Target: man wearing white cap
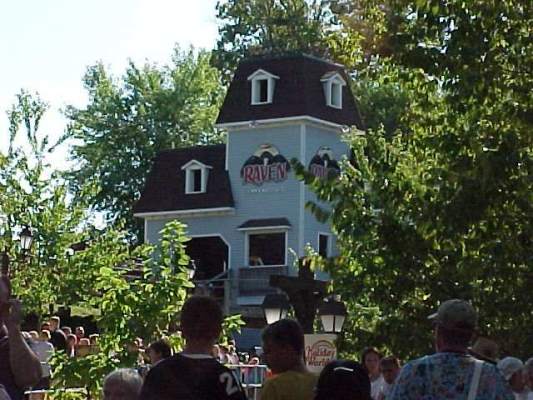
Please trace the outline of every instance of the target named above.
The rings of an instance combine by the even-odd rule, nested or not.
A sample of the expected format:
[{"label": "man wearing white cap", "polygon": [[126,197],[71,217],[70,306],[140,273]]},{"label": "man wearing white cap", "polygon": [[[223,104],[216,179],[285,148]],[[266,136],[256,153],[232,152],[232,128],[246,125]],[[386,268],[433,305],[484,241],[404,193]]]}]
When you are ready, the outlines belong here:
[{"label": "man wearing white cap", "polygon": [[528,391],[526,387],[526,378],[525,373],[524,366],[523,362],[519,359],[514,357],[506,357],[498,362],[497,366],[500,371],[509,384],[514,394],[516,400],[527,400],[528,396]]},{"label": "man wearing white cap", "polygon": [[513,394],[503,377],[494,365],[477,359],[468,354],[468,347],[477,325],[477,313],[469,302],[458,299],[452,299],[441,304],[437,312],[428,317],[433,322],[436,353],[410,362],[403,367],[388,400],[422,399],[443,400],[447,399],[462,400],[514,400]]}]

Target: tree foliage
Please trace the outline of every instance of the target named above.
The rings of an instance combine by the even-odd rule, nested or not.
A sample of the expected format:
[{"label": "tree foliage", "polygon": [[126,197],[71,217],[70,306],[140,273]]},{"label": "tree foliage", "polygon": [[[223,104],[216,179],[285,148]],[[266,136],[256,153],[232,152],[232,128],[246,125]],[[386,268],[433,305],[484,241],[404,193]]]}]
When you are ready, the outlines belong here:
[{"label": "tree foliage", "polygon": [[[49,144],[48,137],[38,132],[39,124],[48,106],[39,96],[22,90],[12,108],[8,111],[10,138],[7,154],[0,154],[0,248],[7,250],[10,260],[10,267],[15,294],[23,298],[27,310],[39,314],[47,313],[50,305],[75,303],[77,289],[84,276],[73,273],[72,269],[78,266],[70,257],[71,251],[70,246],[86,239],[91,231],[90,217],[87,211],[88,205],[82,201],[73,202],[68,194],[67,185],[58,174],[51,170],[45,158],[54,146]],[[35,242],[29,252],[24,253],[18,240],[18,235],[25,226],[32,227]],[[90,186],[79,191],[86,193],[90,191]],[[20,142],[26,143],[21,147],[16,144]]]},{"label": "tree foliage", "polygon": [[[131,345],[136,337],[141,337],[149,342],[171,334],[170,330],[187,296],[186,289],[194,286],[189,282],[187,271],[188,257],[185,253],[184,225],[178,222],[171,222],[163,229],[161,240],[157,247],[146,245],[140,246],[131,251],[125,234],[114,230],[110,230],[93,241],[88,249],[81,252],[98,253],[97,273],[93,281],[85,283],[92,293],[84,298],[83,305],[100,311],[96,317],[100,332],[99,353],[73,359],[67,358],[61,355],[55,360],[56,366],[54,383],[58,388],[73,387],[86,387],[94,395],[98,395],[103,377],[114,369],[120,367],[133,367],[137,360],[137,353],[132,350]],[[141,271],[141,279],[127,279],[126,274],[129,268]]]},{"label": "tree foliage", "polygon": [[[147,245],[138,246],[132,252],[123,233],[111,230],[95,240],[87,251],[101,254],[97,276],[93,282],[86,282],[94,294],[85,299],[85,304],[100,311],[96,319],[101,332],[98,353],[76,358],[57,357],[54,383],[58,388],[73,387],[86,387],[94,397],[100,392],[103,377],[114,369],[121,367],[132,367],[136,365],[138,353],[132,350],[131,345],[136,337],[142,337],[147,343],[163,337],[168,337],[176,352],[182,349],[183,343],[181,336],[175,332],[177,325],[177,317],[193,285],[189,280],[187,268],[190,259],[185,252],[185,225],[177,221],[168,223],[161,232],[161,238],[157,246]],[[227,316],[224,327],[224,335],[229,335],[243,324],[238,316]],[[126,275],[128,268],[116,269],[117,265],[138,269],[141,273],[141,279],[128,279]]]},{"label": "tree foliage", "polygon": [[[9,113],[11,141],[8,152],[0,155],[0,247],[9,252],[14,295],[22,300],[26,313],[32,312],[41,317],[47,316],[58,306],[75,307],[94,311],[100,333],[100,351],[85,357],[69,358],[61,352],[56,352],[54,363],[55,373],[54,386],[58,389],[69,387],[86,387],[94,398],[98,398],[103,376],[118,366],[133,367],[137,359],[129,346],[137,336],[150,341],[169,335],[177,351],[182,343],[181,338],[175,333],[179,311],[193,285],[189,280],[186,268],[189,260],[185,252],[185,226],[178,221],[171,222],[162,230],[160,242],[156,246],[146,245],[132,247],[128,239],[129,233],[118,226],[99,231],[92,225],[89,203],[83,194],[92,194],[91,187],[80,189],[80,196],[75,199],[68,195],[67,184],[45,161],[46,154],[54,148],[38,130],[39,123],[48,106],[39,96],[22,91]],[[22,228],[27,225],[32,228],[34,243],[28,253],[23,252],[17,239]],[[225,323],[225,336],[241,326],[239,316],[228,316]],[[140,273],[140,279],[132,279],[127,276],[132,269]],[[19,147],[15,143],[22,133],[27,146]],[[69,394],[61,393],[62,398],[71,398]]]},{"label": "tree foliage", "polygon": [[[532,245],[533,231],[532,163],[531,74],[525,67],[533,61],[528,31],[531,20],[530,9],[525,2],[508,1],[494,3],[454,1],[448,2],[385,2],[395,18],[397,34],[390,59],[372,62],[394,68],[380,79],[396,84],[410,101],[400,115],[400,134],[391,138],[383,129],[369,130],[365,138],[353,137],[348,139],[354,150],[354,162],[345,164],[343,176],[335,183],[306,178],[323,200],[331,201],[333,207],[329,216],[339,239],[341,257],[328,267],[333,277],[336,290],[348,300],[352,318],[344,343],[345,349],[353,351],[367,344],[375,344],[406,357],[418,356],[432,348],[431,329],[425,318],[441,301],[454,297],[468,298],[480,312],[480,333],[496,338],[504,353],[527,357],[532,351],[529,325],[533,317],[530,305],[533,301]],[[323,216],[316,204],[309,206]]]},{"label": "tree foliage", "polygon": [[209,64],[210,56],[207,52],[190,50],[185,53],[176,48],[172,65],[163,67],[147,64],[140,67],[131,62],[120,80],[110,75],[101,63],[88,68],[83,81],[89,96],[89,103],[83,109],[71,106],[65,111],[69,121],[65,139],[72,139],[72,157],[75,168],[65,174],[74,193],[79,194],[85,182],[95,182],[99,188],[89,201],[95,210],[103,212],[108,222],[122,220],[127,221],[127,228],[139,236],[139,222],[132,218],[132,206],[139,196],[155,156],[159,151],[177,147],[220,142],[223,136],[213,127],[225,90],[220,84],[218,71]]},{"label": "tree foliage", "polygon": [[328,0],[253,0],[247,1],[227,0],[217,2],[217,17],[220,23],[219,36],[214,54],[214,63],[224,74],[226,78],[230,76],[241,58],[261,54],[281,54],[293,52],[302,52],[322,57],[332,57],[341,62],[348,62],[351,66],[358,57],[358,47],[354,45],[353,37],[342,34],[337,16],[332,10],[335,2]]}]

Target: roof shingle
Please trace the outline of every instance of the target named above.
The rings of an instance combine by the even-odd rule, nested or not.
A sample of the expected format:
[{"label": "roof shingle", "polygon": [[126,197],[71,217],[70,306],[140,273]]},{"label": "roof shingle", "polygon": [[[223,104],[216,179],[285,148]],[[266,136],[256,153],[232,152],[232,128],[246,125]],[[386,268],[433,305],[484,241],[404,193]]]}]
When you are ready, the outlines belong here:
[{"label": "roof shingle", "polygon": [[[134,213],[173,211],[228,207],[233,207],[234,203],[229,176],[225,168],[225,144],[218,145],[200,146],[163,151],[157,155],[141,196],[134,207]],[[208,174],[206,193],[192,194],[185,194],[185,171],[180,168],[193,159],[212,167]]]},{"label": "roof shingle", "polygon": [[[327,74],[339,73],[345,81],[350,82],[342,66],[307,55],[294,55],[265,58],[248,59],[241,62],[235,73],[217,120],[217,124],[221,124],[248,121],[258,121],[267,119],[304,116],[309,116],[342,125],[355,126],[359,129],[363,129],[361,118],[354,98],[349,85],[343,86],[343,105],[342,109],[327,107],[321,80]],[[273,102],[269,104],[251,105],[251,83],[247,78],[259,69],[262,69],[272,74],[279,76],[275,83]]]}]

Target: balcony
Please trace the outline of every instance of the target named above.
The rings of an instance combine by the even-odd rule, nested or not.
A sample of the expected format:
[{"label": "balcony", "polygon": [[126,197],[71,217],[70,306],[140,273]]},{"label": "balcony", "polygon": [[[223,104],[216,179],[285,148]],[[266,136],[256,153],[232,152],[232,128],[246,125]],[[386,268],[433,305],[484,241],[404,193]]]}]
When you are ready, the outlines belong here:
[{"label": "balcony", "polygon": [[274,293],[278,290],[269,286],[269,279],[271,275],[288,275],[288,268],[285,264],[284,266],[267,266],[243,267],[238,270],[238,274],[239,296],[256,296],[265,295],[269,293]]}]

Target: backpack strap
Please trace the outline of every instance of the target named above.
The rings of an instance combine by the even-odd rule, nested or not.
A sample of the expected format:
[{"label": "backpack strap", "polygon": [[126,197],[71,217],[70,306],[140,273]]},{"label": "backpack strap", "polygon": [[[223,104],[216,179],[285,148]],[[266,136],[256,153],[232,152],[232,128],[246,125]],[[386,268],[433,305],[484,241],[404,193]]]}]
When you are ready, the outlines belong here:
[{"label": "backpack strap", "polygon": [[470,389],[468,395],[467,400],[475,400],[477,396],[478,388],[482,369],[483,365],[483,361],[475,359],[475,364],[474,371],[470,387]]}]

